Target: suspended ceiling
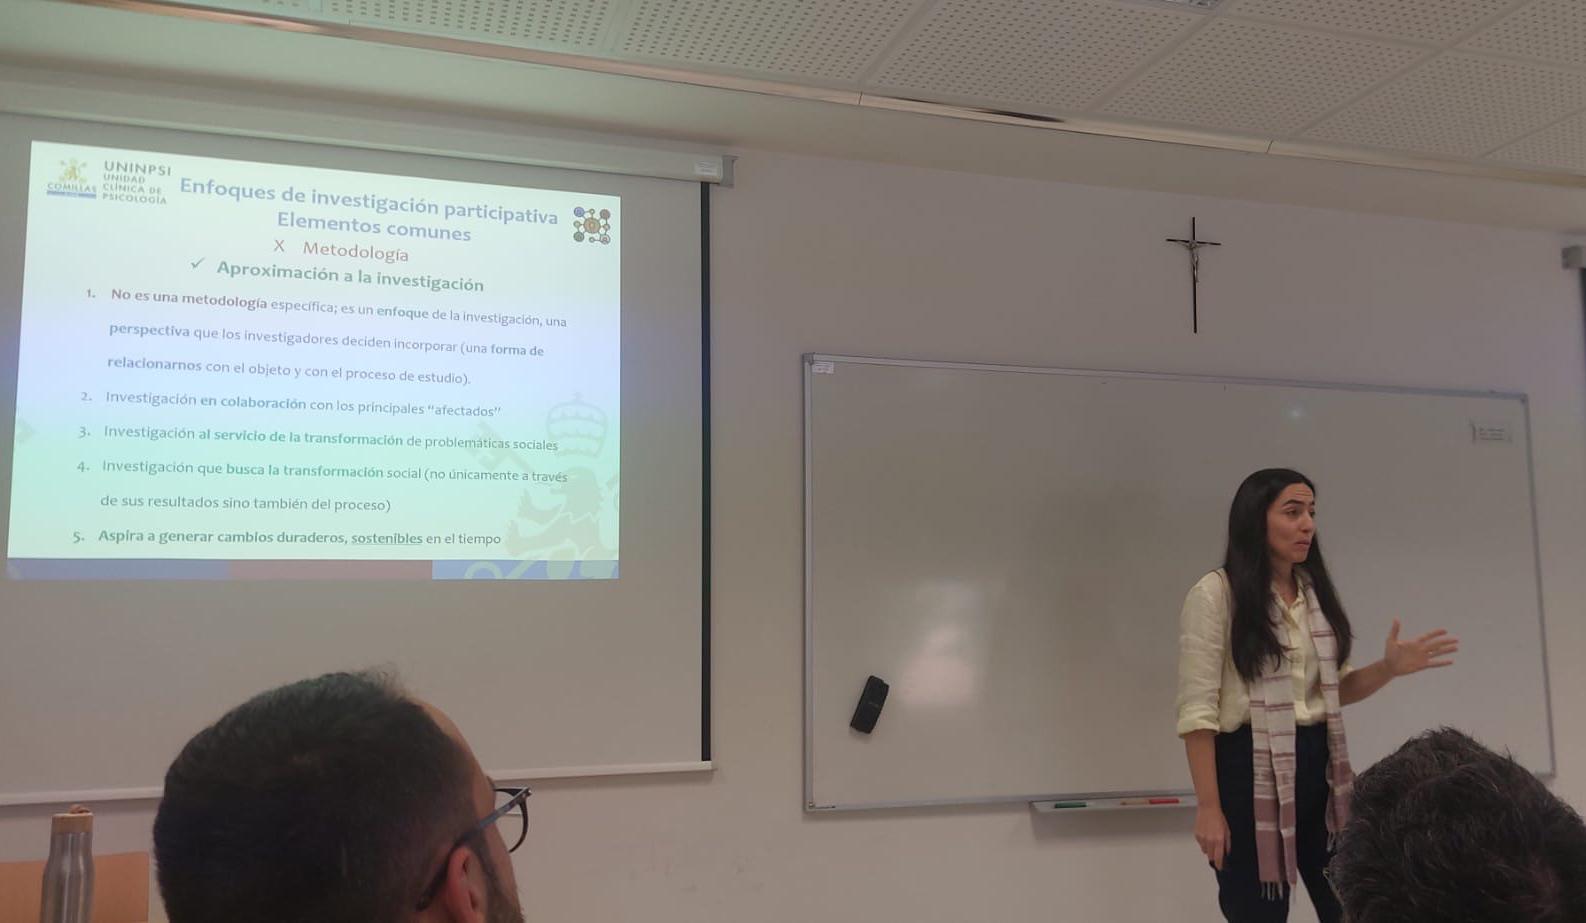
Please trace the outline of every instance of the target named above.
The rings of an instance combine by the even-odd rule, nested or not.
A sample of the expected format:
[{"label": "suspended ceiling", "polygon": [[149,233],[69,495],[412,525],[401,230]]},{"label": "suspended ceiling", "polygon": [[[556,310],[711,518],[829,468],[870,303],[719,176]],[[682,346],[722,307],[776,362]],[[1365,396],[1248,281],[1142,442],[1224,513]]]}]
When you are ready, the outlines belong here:
[{"label": "suspended ceiling", "polygon": [[1201,0],[1191,3],[1073,0],[242,0],[194,5],[106,0],[87,6],[49,0],[0,0],[0,62],[183,80],[202,75],[207,85],[376,98],[713,144],[770,148],[998,173],[1317,204],[1577,232],[1586,227],[1586,8],[1577,0]]}]

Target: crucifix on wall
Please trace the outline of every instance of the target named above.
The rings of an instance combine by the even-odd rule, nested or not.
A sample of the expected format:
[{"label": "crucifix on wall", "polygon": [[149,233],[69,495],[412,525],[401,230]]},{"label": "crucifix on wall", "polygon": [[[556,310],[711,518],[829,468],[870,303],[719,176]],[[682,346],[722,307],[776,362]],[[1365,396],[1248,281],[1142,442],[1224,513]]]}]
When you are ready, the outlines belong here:
[{"label": "crucifix on wall", "polygon": [[1169,238],[1165,241],[1181,245],[1188,251],[1190,259],[1192,290],[1192,332],[1198,334],[1198,279],[1200,260],[1200,248],[1211,246],[1221,246],[1220,242],[1198,240],[1196,228],[1196,218],[1191,218],[1191,232],[1188,239]]}]

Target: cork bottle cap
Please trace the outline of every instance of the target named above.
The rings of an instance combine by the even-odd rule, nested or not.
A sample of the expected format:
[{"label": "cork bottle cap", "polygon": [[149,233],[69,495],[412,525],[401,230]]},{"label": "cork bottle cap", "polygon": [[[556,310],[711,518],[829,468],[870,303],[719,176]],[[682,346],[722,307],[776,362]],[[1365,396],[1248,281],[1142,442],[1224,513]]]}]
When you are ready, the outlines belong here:
[{"label": "cork bottle cap", "polygon": [[52,834],[73,833],[88,833],[92,831],[93,814],[85,805],[73,805],[67,813],[52,815]]}]

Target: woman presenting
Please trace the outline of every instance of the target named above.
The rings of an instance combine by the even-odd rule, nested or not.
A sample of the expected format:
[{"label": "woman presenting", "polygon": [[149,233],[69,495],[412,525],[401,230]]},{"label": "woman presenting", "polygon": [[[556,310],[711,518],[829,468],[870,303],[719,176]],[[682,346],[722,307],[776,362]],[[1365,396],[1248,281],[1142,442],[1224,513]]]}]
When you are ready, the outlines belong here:
[{"label": "woman presenting", "polygon": [[1202,578],[1188,593],[1181,618],[1177,732],[1184,741],[1197,801],[1195,838],[1216,872],[1221,910],[1230,923],[1286,920],[1290,890],[1302,877],[1321,923],[1338,923],[1341,907],[1323,876],[1331,839],[1347,818],[1353,775],[1348,761],[1341,707],[1367,698],[1396,677],[1450,664],[1459,642],[1441,629],[1403,642],[1395,619],[1381,660],[1354,671],[1348,668],[1353,636],[1315,538],[1315,486],[1298,471],[1267,468],[1245,478],[1231,504],[1224,567]]}]

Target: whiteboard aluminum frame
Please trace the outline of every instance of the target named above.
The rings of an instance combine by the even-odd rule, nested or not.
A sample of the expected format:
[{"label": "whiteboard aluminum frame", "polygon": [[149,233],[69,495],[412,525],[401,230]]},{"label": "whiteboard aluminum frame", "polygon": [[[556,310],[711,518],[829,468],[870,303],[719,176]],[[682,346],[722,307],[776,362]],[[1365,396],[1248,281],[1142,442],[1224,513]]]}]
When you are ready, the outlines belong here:
[{"label": "whiteboard aluminum frame", "polygon": [[813,707],[813,673],[814,665],[812,449],[812,379],[816,362],[1002,372],[1061,376],[1248,385],[1342,391],[1512,400],[1519,402],[1526,425],[1525,442],[1527,483],[1530,505],[1533,562],[1542,653],[1542,670],[1549,767],[1536,775],[1546,780],[1556,776],[1557,764],[1551,686],[1547,657],[1547,642],[1529,399],[1526,393],[1494,390],[1433,388],[1095,369],[1082,369],[808,353],[803,356],[804,592],[804,811],[814,813],[863,810],[1117,799],[1141,797],[1194,797],[1193,789],[1052,793],[963,798],[921,799],[852,803],[817,804],[814,794]]}]

